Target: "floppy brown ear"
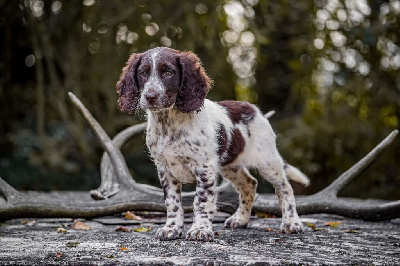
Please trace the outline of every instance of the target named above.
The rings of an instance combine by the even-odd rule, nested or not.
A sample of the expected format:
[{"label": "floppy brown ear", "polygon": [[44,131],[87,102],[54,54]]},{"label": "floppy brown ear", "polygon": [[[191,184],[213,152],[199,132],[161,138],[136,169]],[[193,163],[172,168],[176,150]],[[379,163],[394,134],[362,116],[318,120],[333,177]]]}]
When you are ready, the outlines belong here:
[{"label": "floppy brown ear", "polygon": [[181,69],[181,84],[178,93],[176,102],[176,106],[178,110],[185,113],[189,113],[195,111],[199,111],[203,105],[205,97],[211,87],[212,82],[205,72],[204,68],[202,67],[200,59],[192,52],[181,52],[178,57]]},{"label": "floppy brown ear", "polygon": [[132,54],[128,60],[127,65],[123,68],[122,73],[119,80],[116,85],[117,91],[119,95],[118,103],[120,111],[131,113],[136,110],[140,97],[140,92],[137,77],[137,70],[141,60],[143,54]]}]

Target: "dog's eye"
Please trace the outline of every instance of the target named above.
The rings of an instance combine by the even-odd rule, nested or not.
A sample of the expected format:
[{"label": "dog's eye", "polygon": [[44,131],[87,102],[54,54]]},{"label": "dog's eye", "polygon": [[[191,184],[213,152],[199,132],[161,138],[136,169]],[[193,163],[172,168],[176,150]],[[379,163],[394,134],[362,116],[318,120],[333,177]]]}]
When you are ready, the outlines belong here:
[{"label": "dog's eye", "polygon": [[144,78],[147,77],[147,73],[145,71],[141,71],[140,70],[139,75]]},{"label": "dog's eye", "polygon": [[168,70],[166,71],[165,72],[165,76],[168,76],[169,77],[173,75],[173,72]]}]

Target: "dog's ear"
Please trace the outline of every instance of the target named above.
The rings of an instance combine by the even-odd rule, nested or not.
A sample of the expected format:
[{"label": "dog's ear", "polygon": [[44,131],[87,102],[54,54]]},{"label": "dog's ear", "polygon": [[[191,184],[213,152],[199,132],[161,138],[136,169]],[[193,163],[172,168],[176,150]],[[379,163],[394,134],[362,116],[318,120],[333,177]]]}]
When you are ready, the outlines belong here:
[{"label": "dog's ear", "polygon": [[123,69],[119,80],[116,85],[117,91],[119,95],[118,103],[120,111],[131,113],[136,110],[140,97],[140,92],[137,77],[137,69],[140,64],[141,60],[143,54],[132,54],[128,60],[126,65]]},{"label": "dog's ear", "polygon": [[176,101],[176,106],[178,110],[185,113],[189,113],[195,111],[199,111],[203,105],[205,97],[211,87],[212,82],[205,72],[204,68],[202,67],[200,59],[192,52],[181,52],[178,56],[179,63],[181,72],[181,82]]}]

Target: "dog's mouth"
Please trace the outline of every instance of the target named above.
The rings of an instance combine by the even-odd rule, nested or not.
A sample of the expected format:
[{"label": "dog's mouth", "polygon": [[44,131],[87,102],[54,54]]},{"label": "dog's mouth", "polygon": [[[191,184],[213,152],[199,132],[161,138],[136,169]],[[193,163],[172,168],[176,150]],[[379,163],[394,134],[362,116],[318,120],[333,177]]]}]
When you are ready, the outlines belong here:
[{"label": "dog's mouth", "polygon": [[155,112],[167,110],[174,108],[175,104],[173,103],[169,103],[171,104],[152,105],[147,105],[142,107],[142,109],[147,110],[151,110],[149,111]]},{"label": "dog's mouth", "polygon": [[158,111],[172,109],[175,105],[175,99],[172,98],[174,97],[165,97],[157,99],[153,102],[145,101],[147,100],[141,101],[140,106],[141,109],[153,111]]}]

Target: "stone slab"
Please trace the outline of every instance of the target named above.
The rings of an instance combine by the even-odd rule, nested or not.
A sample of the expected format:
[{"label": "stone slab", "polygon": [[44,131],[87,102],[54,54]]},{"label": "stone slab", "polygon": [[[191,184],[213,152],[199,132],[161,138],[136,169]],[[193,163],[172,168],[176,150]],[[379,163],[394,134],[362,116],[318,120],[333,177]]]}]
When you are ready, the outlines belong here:
[{"label": "stone slab", "polygon": [[[91,226],[91,230],[76,230],[71,228],[72,220],[36,219],[36,225],[30,226],[21,224],[21,219],[7,221],[5,225],[0,226],[0,265],[37,265],[52,264],[75,265],[89,264],[100,265],[198,265],[242,265],[287,264],[314,264],[400,265],[400,224],[396,222],[370,222],[355,220],[333,215],[306,215],[301,217],[304,223],[314,224],[314,228],[306,226],[306,231],[302,234],[289,235],[278,233],[281,218],[259,219],[252,219],[247,229],[227,230],[220,223],[213,225],[216,233],[215,242],[207,243],[186,241],[181,239],[167,242],[158,241],[154,237],[155,231],[163,225],[154,224],[150,232],[138,233],[133,231],[139,225],[126,225],[131,231],[127,232],[114,231],[119,225],[106,225],[92,220],[84,221]],[[327,222],[342,222],[336,228],[323,225]],[[61,223],[68,233],[58,233],[56,229]],[[186,232],[191,224],[185,224]]]}]

